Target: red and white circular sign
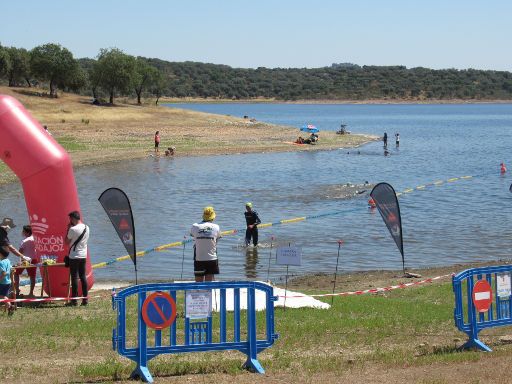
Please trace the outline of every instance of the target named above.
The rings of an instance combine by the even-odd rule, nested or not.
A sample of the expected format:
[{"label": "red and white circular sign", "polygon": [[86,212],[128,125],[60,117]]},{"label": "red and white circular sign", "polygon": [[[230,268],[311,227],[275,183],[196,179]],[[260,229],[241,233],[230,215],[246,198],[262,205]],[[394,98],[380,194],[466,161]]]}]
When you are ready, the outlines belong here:
[{"label": "red and white circular sign", "polygon": [[487,312],[492,304],[492,289],[489,283],[485,280],[480,280],[475,283],[473,290],[473,302],[475,307],[478,312]]}]

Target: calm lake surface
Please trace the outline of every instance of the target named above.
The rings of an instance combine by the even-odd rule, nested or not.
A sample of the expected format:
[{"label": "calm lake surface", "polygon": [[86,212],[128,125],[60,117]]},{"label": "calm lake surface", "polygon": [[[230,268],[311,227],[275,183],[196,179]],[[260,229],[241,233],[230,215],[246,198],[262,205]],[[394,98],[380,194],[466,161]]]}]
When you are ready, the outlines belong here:
[{"label": "calm lake surface", "polygon": [[[274,226],[260,230],[261,249],[242,249],[243,232],[219,240],[220,279],[267,278],[271,238],[274,246],[291,244],[302,247],[303,263],[301,267],[289,267],[290,274],[334,271],[338,249],[337,240],[345,240],[340,255],[340,271],[401,268],[401,257],[379,214],[368,210],[366,200],[371,188],[357,187],[367,192],[349,199],[342,198],[338,191],[346,182],[354,184],[388,182],[398,191],[436,181],[468,175],[478,177],[415,191],[400,198],[403,225],[406,268],[415,268],[484,260],[509,259],[512,251],[512,194],[509,189],[512,177],[498,173],[501,160],[512,167],[512,104],[455,105],[300,105],[270,104],[180,104],[175,107],[236,116],[247,116],[262,121],[299,127],[307,123],[315,124],[320,130],[337,130],[342,120],[353,133],[388,134],[390,155],[384,156],[382,143],[371,143],[360,148],[302,153],[282,153],[176,158],[151,158],[80,169],[75,172],[84,217],[91,228],[90,250],[93,264],[127,254],[97,199],[103,190],[114,185],[126,191],[132,202],[139,250],[181,240],[188,235],[191,224],[200,220],[203,206],[213,205],[217,212],[217,222],[223,230],[245,228],[243,213],[245,201],[252,201],[263,222],[275,222],[282,219],[341,211],[341,213],[298,223]],[[184,251],[184,278],[192,278],[192,245],[183,246],[139,258],[139,279],[154,280],[180,278]],[[13,217],[20,225],[27,221],[22,191],[18,184],[0,187],[0,215]],[[95,271],[97,280],[133,280],[133,266],[128,260]],[[275,280],[284,276],[287,267],[277,266],[271,261],[270,277]],[[399,151],[394,144],[394,132],[400,132],[401,141]],[[17,232],[10,238],[17,243],[20,239]]]}]

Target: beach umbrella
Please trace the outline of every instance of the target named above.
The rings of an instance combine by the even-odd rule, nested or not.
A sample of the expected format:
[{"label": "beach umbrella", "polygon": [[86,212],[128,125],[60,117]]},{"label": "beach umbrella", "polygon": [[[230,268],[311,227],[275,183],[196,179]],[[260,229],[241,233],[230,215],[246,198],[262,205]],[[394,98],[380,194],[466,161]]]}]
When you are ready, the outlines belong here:
[{"label": "beach umbrella", "polygon": [[318,133],[319,131],[319,129],[315,126],[311,124],[309,124],[302,126],[300,129],[300,131],[302,131],[310,133]]}]

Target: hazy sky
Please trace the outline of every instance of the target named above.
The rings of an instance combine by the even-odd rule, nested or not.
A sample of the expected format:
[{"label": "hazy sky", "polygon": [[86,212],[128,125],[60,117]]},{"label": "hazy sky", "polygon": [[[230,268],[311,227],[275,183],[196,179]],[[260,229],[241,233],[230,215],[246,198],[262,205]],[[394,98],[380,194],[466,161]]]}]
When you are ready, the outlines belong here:
[{"label": "hazy sky", "polygon": [[31,48],[49,42],[59,43],[70,50],[76,57],[96,57],[100,48],[116,47],[131,55],[159,58],[170,61],[194,61],[226,64],[235,67],[320,67],[342,62],[348,62],[364,65],[404,65],[408,67],[493,69],[512,71],[512,0],[506,0],[309,0],[174,0],[17,0],[0,0],[0,43],[5,46]]}]

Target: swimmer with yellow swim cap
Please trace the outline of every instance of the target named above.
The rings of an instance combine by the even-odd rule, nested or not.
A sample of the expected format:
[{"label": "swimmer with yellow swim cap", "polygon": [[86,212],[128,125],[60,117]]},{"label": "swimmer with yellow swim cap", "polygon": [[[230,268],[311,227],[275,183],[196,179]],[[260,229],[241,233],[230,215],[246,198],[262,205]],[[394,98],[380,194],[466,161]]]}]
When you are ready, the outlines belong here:
[{"label": "swimmer with yellow swim cap", "polygon": [[196,282],[213,281],[215,274],[219,274],[217,251],[216,246],[221,234],[219,225],[213,223],[216,217],[215,211],[213,207],[209,206],[203,209],[203,221],[200,223],[194,223],[191,228],[190,233],[194,240],[194,273]]}]

